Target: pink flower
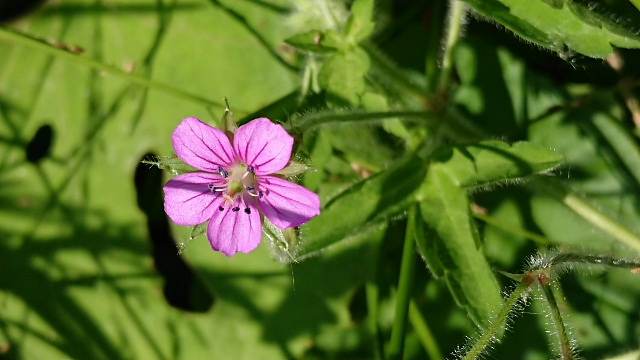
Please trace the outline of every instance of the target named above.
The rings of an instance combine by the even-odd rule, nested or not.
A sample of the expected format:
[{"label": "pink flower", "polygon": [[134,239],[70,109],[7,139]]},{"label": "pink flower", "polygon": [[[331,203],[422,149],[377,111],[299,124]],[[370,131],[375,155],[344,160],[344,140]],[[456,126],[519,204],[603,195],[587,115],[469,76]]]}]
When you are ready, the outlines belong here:
[{"label": "pink flower", "polygon": [[301,225],[320,213],[320,201],[318,195],[303,187],[273,175],[284,168],[289,163],[294,139],[280,125],[276,125],[266,118],[258,118],[240,127],[232,138],[233,144],[225,133],[202,122],[196,118],[185,118],[172,135],[173,145],[176,155],[188,164],[202,171],[184,174],[172,179],[164,186],[165,200],[165,211],[176,224],[186,226],[198,225],[208,221],[207,236],[213,249],[232,257],[237,252],[247,253],[256,249],[262,238],[262,216],[266,216],[277,228],[284,229]]}]

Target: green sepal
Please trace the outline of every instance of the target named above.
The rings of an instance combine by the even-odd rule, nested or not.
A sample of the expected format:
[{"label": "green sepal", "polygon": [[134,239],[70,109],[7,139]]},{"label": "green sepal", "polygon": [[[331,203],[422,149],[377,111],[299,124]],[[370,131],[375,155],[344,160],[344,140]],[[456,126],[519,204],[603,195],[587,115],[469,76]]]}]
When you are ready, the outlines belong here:
[{"label": "green sepal", "polygon": [[334,52],[343,47],[344,47],[344,41],[339,34],[334,31],[330,30],[323,31],[319,30],[312,30],[307,32],[295,35],[285,40],[286,43],[302,51],[317,53],[327,53]]},{"label": "green sepal", "polygon": [[286,177],[290,177],[302,174],[313,168],[302,163],[295,161],[290,161],[286,167],[279,171],[274,173],[274,175],[280,175]]},{"label": "green sepal", "polygon": [[263,223],[263,234],[269,239],[269,247],[273,257],[275,259],[281,263],[286,264],[293,262],[296,262],[296,257],[299,247],[298,248],[299,241],[297,232],[295,228],[290,228],[282,230],[277,227],[265,217]]},{"label": "green sepal", "polygon": [[238,127],[235,117],[230,108],[227,98],[224,99],[226,107],[224,111],[223,115],[221,119],[222,131],[232,140],[233,135],[237,131]]},{"label": "green sepal", "polygon": [[183,160],[176,156],[156,156],[151,158],[141,161],[142,163],[151,165],[156,166],[161,169],[169,171],[172,175],[179,175],[187,173],[196,172],[201,171],[183,162]]}]

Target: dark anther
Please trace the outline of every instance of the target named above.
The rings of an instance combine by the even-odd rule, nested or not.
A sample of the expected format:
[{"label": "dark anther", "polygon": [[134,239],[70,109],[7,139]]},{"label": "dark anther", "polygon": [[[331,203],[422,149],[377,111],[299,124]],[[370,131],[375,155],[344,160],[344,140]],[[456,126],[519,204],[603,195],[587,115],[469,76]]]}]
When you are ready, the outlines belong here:
[{"label": "dark anther", "polygon": [[219,209],[219,211],[224,211],[224,207],[220,206]]},{"label": "dark anther", "polygon": [[214,184],[208,184],[208,187],[210,191],[214,191]]},{"label": "dark anther", "polygon": [[237,207],[232,208],[233,213],[234,212],[238,212],[240,209],[240,208],[236,206]]},{"label": "dark anther", "polygon": [[255,189],[255,188],[251,186],[247,186],[246,189],[246,190],[250,191],[254,191]]},{"label": "dark anther", "polygon": [[254,173],[255,171],[254,167],[250,165],[250,166],[247,167],[247,171],[250,173]]},{"label": "dark anther", "polygon": [[251,209],[247,207],[247,208],[244,209],[244,212],[247,214],[251,214]]},{"label": "dark anther", "polygon": [[258,195],[258,198],[261,199],[263,198],[264,194],[261,190]]},{"label": "dark anther", "polygon": [[229,174],[228,171],[227,171],[220,166],[218,166],[218,171],[223,178],[228,178]]}]

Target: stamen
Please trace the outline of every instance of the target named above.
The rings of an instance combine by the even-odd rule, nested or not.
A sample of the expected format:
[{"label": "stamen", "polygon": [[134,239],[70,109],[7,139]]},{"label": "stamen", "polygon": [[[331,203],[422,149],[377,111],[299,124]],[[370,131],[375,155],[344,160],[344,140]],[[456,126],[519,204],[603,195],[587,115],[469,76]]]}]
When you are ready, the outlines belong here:
[{"label": "stamen", "polygon": [[228,178],[229,176],[229,175],[228,171],[227,171],[220,166],[218,166],[218,171],[223,178]]},{"label": "stamen", "polygon": [[236,206],[237,207],[232,208],[233,213],[234,212],[238,212],[240,209],[240,207]]},{"label": "stamen", "polygon": [[247,214],[251,214],[251,209],[247,207],[247,208],[244,209],[244,212]]},{"label": "stamen", "polygon": [[264,195],[265,194],[261,191],[259,191],[258,196],[259,199],[262,199]]},{"label": "stamen", "polygon": [[262,198],[262,191],[256,191],[255,187],[251,186],[247,186],[246,188],[247,192],[250,196],[255,197]]},{"label": "stamen", "polygon": [[256,172],[255,171],[254,167],[250,165],[247,168],[247,172],[252,173]]},{"label": "stamen", "polygon": [[223,206],[219,206],[218,210],[220,211],[224,211],[224,207]]},{"label": "stamen", "polygon": [[215,184],[210,183],[212,184],[209,184],[207,185],[209,189],[209,190],[213,192],[215,190],[214,185]]}]

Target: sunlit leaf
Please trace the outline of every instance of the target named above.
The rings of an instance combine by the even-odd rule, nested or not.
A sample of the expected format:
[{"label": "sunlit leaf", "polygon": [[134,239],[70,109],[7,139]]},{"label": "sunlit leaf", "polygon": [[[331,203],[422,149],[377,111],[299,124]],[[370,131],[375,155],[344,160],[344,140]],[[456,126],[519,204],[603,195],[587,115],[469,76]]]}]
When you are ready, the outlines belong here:
[{"label": "sunlit leaf", "polygon": [[613,53],[613,46],[625,48],[640,48],[640,36],[626,25],[614,18],[599,13],[590,8],[582,2],[570,0],[562,1],[548,1],[534,0],[530,1],[510,0],[464,0],[480,13],[500,23],[524,39],[562,54],[567,55],[567,51],[574,51],[592,57],[603,58]]}]

